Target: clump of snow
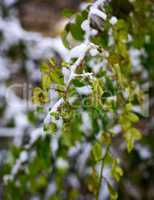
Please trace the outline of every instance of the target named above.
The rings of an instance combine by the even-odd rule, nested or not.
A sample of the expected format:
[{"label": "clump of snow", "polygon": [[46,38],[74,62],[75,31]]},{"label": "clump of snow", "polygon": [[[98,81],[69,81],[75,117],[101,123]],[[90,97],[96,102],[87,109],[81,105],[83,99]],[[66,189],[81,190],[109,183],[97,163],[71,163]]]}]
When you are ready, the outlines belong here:
[{"label": "clump of snow", "polygon": [[90,53],[91,56],[95,56],[99,54],[99,53],[97,49],[92,49],[91,48]]},{"label": "clump of snow", "polygon": [[79,10],[85,10],[88,6],[89,4],[85,2],[83,2],[81,3],[79,8],[81,9]]},{"label": "clump of snow", "polygon": [[27,161],[28,157],[28,153],[26,151],[22,151],[20,155],[20,158],[18,158],[22,161],[20,162],[24,162]]},{"label": "clump of snow", "polygon": [[140,61],[141,51],[140,50],[131,48],[129,51],[130,56],[131,60],[131,62],[134,68],[138,68],[139,71],[141,68],[141,59]]},{"label": "clump of snow", "polygon": [[90,11],[90,15],[94,15],[98,16],[104,20],[108,19],[107,18],[107,16],[105,12],[99,10],[99,9],[92,7],[91,7]]},{"label": "clump of snow", "polygon": [[84,20],[81,25],[82,30],[84,30],[86,32],[90,31],[90,27],[89,20]]},{"label": "clump of snow", "polygon": [[85,50],[87,47],[88,46],[84,43],[81,44],[73,48],[70,52],[70,57],[73,58],[77,58],[82,56],[85,51]]},{"label": "clump of snow", "polygon": [[117,22],[118,21],[116,17],[114,16],[112,16],[110,20],[109,19],[110,24],[115,25]]},{"label": "clump of snow", "polygon": [[56,163],[58,168],[67,169],[69,166],[67,161],[61,158],[58,158],[57,163]]},{"label": "clump of snow", "polygon": [[84,132],[85,133],[89,133],[89,131],[91,128],[91,123],[89,115],[87,112],[82,112],[82,121],[83,123],[81,127]]},{"label": "clump of snow", "polygon": [[87,95],[93,92],[92,91],[92,90],[90,85],[86,85],[86,86],[76,88],[77,92],[81,95]]},{"label": "clump of snow", "polygon": [[77,165],[80,173],[82,174],[84,169],[85,169],[85,165],[87,161],[87,159],[89,156],[91,149],[91,144],[87,143],[84,143],[82,147],[81,146],[82,150],[82,153],[80,155],[78,160],[77,161]]},{"label": "clump of snow", "polygon": [[98,31],[95,29],[91,29],[91,35],[94,36],[98,34]]},{"label": "clump of snow", "polygon": [[64,83],[66,84],[68,82],[70,73],[70,69],[65,67],[64,66],[62,70],[64,77]]}]

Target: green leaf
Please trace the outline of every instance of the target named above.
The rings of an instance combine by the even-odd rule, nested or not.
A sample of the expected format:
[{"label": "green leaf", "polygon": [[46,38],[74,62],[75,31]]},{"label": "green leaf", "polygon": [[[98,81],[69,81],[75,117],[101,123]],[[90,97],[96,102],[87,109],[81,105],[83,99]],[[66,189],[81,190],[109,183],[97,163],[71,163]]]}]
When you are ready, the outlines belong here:
[{"label": "green leaf", "polygon": [[135,128],[130,128],[124,135],[125,140],[127,144],[127,148],[128,152],[131,152],[133,150],[135,141],[140,140],[142,136],[140,132]]},{"label": "green leaf", "polygon": [[50,73],[51,80],[56,83],[62,85],[63,83],[63,76],[60,70],[58,69],[55,70]]},{"label": "green leaf", "polygon": [[74,38],[75,39],[79,41],[82,41],[84,38],[84,32],[81,28],[79,24],[70,24],[70,31],[72,35]]},{"label": "green leaf", "polygon": [[132,109],[132,105],[133,104],[130,103],[126,104],[125,109],[126,112],[130,112]]},{"label": "green leaf", "polygon": [[53,134],[57,131],[57,127],[56,123],[53,122],[49,124],[45,124],[44,127],[44,131],[49,134]]},{"label": "green leaf", "polygon": [[40,71],[46,73],[48,73],[50,71],[50,67],[45,63],[43,63],[40,67]]},{"label": "green leaf", "polygon": [[119,122],[121,126],[124,131],[127,131],[132,125],[131,121],[128,120],[127,115],[123,114],[122,114],[119,119]]},{"label": "green leaf", "polygon": [[129,120],[134,123],[137,123],[139,121],[139,117],[135,114],[131,112],[127,114],[127,116],[128,120]]},{"label": "green leaf", "polygon": [[107,145],[111,144],[112,140],[111,138],[111,134],[109,133],[104,133],[106,132],[102,133],[102,137],[101,138],[102,144],[106,144]]},{"label": "green leaf", "polygon": [[92,175],[87,177],[86,179],[86,183],[90,192],[92,192],[96,195],[98,190],[99,184],[99,180],[97,174],[93,172]]},{"label": "green leaf", "polygon": [[47,74],[43,74],[42,77],[42,88],[45,89],[49,89],[51,84],[51,80],[49,76]]},{"label": "green leaf", "polygon": [[[66,27],[62,34],[62,39],[63,43],[66,48],[70,48],[69,42],[68,39],[68,30],[67,32]],[[68,27],[69,27],[69,23],[68,25],[65,26]]]},{"label": "green leaf", "polygon": [[81,13],[76,16],[75,23],[70,24],[69,29],[69,30],[74,38],[75,40],[82,41],[84,40],[84,36],[85,32],[82,30],[81,25],[83,21],[87,18],[87,13],[86,11],[82,11]]},{"label": "green leaf", "polygon": [[[116,72],[118,80],[117,80],[121,86],[123,86],[124,80],[123,73],[122,75],[121,70],[119,64],[118,63],[114,65],[114,68]],[[119,61],[118,60],[118,62],[119,62]]]},{"label": "green leaf", "polygon": [[29,121],[30,122],[35,125],[37,122],[37,118],[34,112],[33,111],[29,111],[27,114],[27,117]]},{"label": "green leaf", "polygon": [[107,185],[108,186],[108,190],[110,194],[110,200],[117,200],[118,198],[118,194],[109,182]]},{"label": "green leaf", "polygon": [[104,166],[106,166],[111,165],[113,157],[112,159],[112,156],[110,152],[107,152],[107,154],[104,161]]},{"label": "green leaf", "polygon": [[92,159],[94,162],[95,163],[99,162],[102,158],[102,148],[100,144],[99,143],[95,143],[95,144],[92,149],[91,154]]},{"label": "green leaf", "polygon": [[44,104],[48,102],[49,100],[48,96],[48,92],[47,91],[43,91],[41,88],[37,87],[33,89],[33,93],[32,100],[34,104],[40,104],[38,105],[43,104]]},{"label": "green leaf", "polygon": [[119,166],[118,161],[117,159],[113,159],[112,164],[111,176],[118,182],[120,179],[122,175],[123,177],[123,171],[121,167]]},{"label": "green leaf", "polygon": [[79,87],[83,87],[84,85],[84,83],[77,79],[75,79],[71,82],[75,85],[73,86]]},{"label": "green leaf", "polygon": [[36,108],[36,112],[39,113],[43,113],[44,111],[44,107],[40,106],[39,106]]}]

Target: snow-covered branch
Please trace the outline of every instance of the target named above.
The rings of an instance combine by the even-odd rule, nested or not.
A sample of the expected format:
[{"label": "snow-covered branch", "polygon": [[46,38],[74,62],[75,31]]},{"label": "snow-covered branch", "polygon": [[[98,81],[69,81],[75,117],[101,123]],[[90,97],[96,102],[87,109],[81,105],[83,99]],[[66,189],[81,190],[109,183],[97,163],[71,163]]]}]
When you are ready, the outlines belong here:
[{"label": "snow-covered branch", "polygon": [[[67,82],[66,83],[66,90],[67,90],[71,82],[74,78],[78,76],[79,77],[92,76],[92,74],[90,73],[76,74],[76,70],[81,64],[88,52],[92,49],[97,49],[97,46],[90,41],[90,37],[95,34],[97,34],[97,30],[94,29],[90,27],[90,22],[92,15],[96,15],[102,18],[103,18],[104,21],[107,17],[105,13],[99,9],[100,4],[101,5],[103,6],[106,0],[97,0],[96,2],[92,4],[92,5],[89,12],[88,17],[82,24],[81,27],[85,32],[85,41],[81,44],[75,47],[70,51],[71,57],[71,58],[76,57],[77,53],[79,56],[75,62],[74,64],[69,67],[70,71],[70,75]],[[64,99],[62,98],[60,98],[53,106],[51,110],[49,112],[44,121],[45,124],[50,123],[51,119],[51,114],[55,112],[57,112],[58,108],[64,103]],[[73,55],[76,54],[75,56]]]},{"label": "snow-covered branch", "polygon": [[[74,79],[75,75],[74,77],[77,67],[80,66],[83,60],[90,48],[90,46],[88,43],[86,47],[85,45],[85,48],[81,55],[76,61],[73,65],[70,66],[70,70],[71,72],[68,80],[66,84],[66,88],[68,88],[71,82]],[[51,114],[55,112],[57,112],[58,108],[64,103],[64,99],[62,98],[60,98],[54,105],[46,117],[44,121],[45,124],[50,123],[51,118]]]}]

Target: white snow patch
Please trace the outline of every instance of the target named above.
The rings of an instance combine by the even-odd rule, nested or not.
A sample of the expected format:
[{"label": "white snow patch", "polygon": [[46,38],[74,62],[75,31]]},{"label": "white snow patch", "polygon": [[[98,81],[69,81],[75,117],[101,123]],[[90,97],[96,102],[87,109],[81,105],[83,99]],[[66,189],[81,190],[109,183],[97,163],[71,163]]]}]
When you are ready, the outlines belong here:
[{"label": "white snow patch", "polygon": [[90,15],[94,15],[98,16],[104,20],[108,19],[107,18],[106,12],[105,14],[104,12],[99,10],[99,9],[92,7],[91,7],[90,11]]},{"label": "white snow patch", "polygon": [[85,133],[89,133],[89,131],[91,128],[91,122],[89,114],[86,112],[82,112],[82,120],[83,124],[82,124],[81,128]]},{"label": "white snow patch", "polygon": [[90,85],[85,86],[76,88],[77,92],[82,95],[87,95],[93,92],[92,91],[92,90]]},{"label": "white snow patch", "polygon": [[109,19],[110,24],[115,25],[117,22],[118,21],[116,17],[114,16],[112,16],[110,20]]},{"label": "white snow patch", "polygon": [[76,58],[81,57],[85,52],[86,47],[87,49],[87,45],[84,43],[81,44],[73,48],[70,52],[70,57],[72,58]]},{"label": "white snow patch", "polygon": [[94,48],[95,49],[91,49],[90,51],[90,55],[94,57],[95,56],[99,54],[98,50]]},{"label": "white snow patch", "polygon": [[56,163],[58,168],[60,168],[67,169],[69,166],[67,161],[61,158],[58,158],[57,163]]},{"label": "white snow patch", "polygon": [[89,32],[91,28],[90,29],[90,25],[89,20],[84,20],[81,25],[82,30],[86,31],[84,32]]}]

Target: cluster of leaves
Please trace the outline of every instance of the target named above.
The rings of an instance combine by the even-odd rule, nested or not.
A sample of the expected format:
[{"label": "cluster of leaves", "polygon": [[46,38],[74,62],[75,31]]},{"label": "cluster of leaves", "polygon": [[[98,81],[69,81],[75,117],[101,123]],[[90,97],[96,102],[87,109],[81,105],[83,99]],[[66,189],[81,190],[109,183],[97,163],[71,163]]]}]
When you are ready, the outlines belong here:
[{"label": "cluster of leaves", "polygon": [[[63,62],[58,65],[56,61],[52,59],[48,63],[41,66],[42,77],[41,82],[41,86],[34,89],[33,101],[40,105],[44,104],[53,105],[49,110],[48,116],[50,120],[45,120],[44,129],[47,134],[40,144],[35,144],[28,150],[30,157],[28,163],[22,163],[21,168],[13,181],[9,179],[6,188],[6,199],[10,199],[14,188],[18,188],[21,191],[17,195],[16,199],[20,199],[25,194],[34,196],[39,195],[43,198],[47,198],[44,194],[48,182],[55,184],[55,190],[47,199],[76,199],[88,195],[86,199],[104,199],[100,195],[101,188],[103,183],[107,185],[111,200],[118,200],[118,194],[114,188],[115,182],[119,182],[124,173],[121,167],[120,160],[115,153],[113,148],[114,142],[119,137],[125,141],[129,153],[133,150],[135,141],[141,139],[141,133],[134,126],[139,120],[138,114],[133,111],[134,105],[143,105],[143,93],[138,89],[138,85],[132,78],[132,64],[130,58],[129,50],[133,47],[141,48],[145,41],[147,32],[143,30],[141,40],[137,37],[140,36],[138,28],[140,26],[138,17],[143,11],[139,0],[132,3],[126,1],[129,6],[127,18],[124,13],[114,11],[114,1],[105,3],[102,1],[95,9],[106,14],[106,19],[103,19],[96,13],[92,15],[89,14],[94,4],[90,5],[83,11],[73,17],[73,21],[68,24],[63,36],[65,45],[69,48],[75,45],[86,44],[83,52],[77,57],[71,59],[67,62]],[[89,42],[85,42],[86,30],[82,28],[83,23],[88,19],[89,20],[90,30],[96,30],[98,34],[90,35]],[[86,160],[84,164],[81,164],[82,155],[85,148],[90,149]],[[55,138],[58,146],[56,150],[51,149],[49,145],[49,137],[52,144]],[[70,152],[79,145],[81,148],[72,155]],[[111,169],[107,176],[103,173],[105,168]],[[117,125],[121,128],[119,134],[114,130]],[[55,103],[52,95],[53,90],[56,96],[57,102]],[[71,180],[73,175],[78,184],[73,184]],[[36,170],[29,167],[35,163],[37,164]],[[31,155],[35,148],[37,148],[35,156]],[[151,4],[144,1],[144,5],[147,7]],[[131,35],[132,40],[128,39]],[[31,187],[34,183],[35,187]],[[141,9],[139,10],[139,4]]]}]

